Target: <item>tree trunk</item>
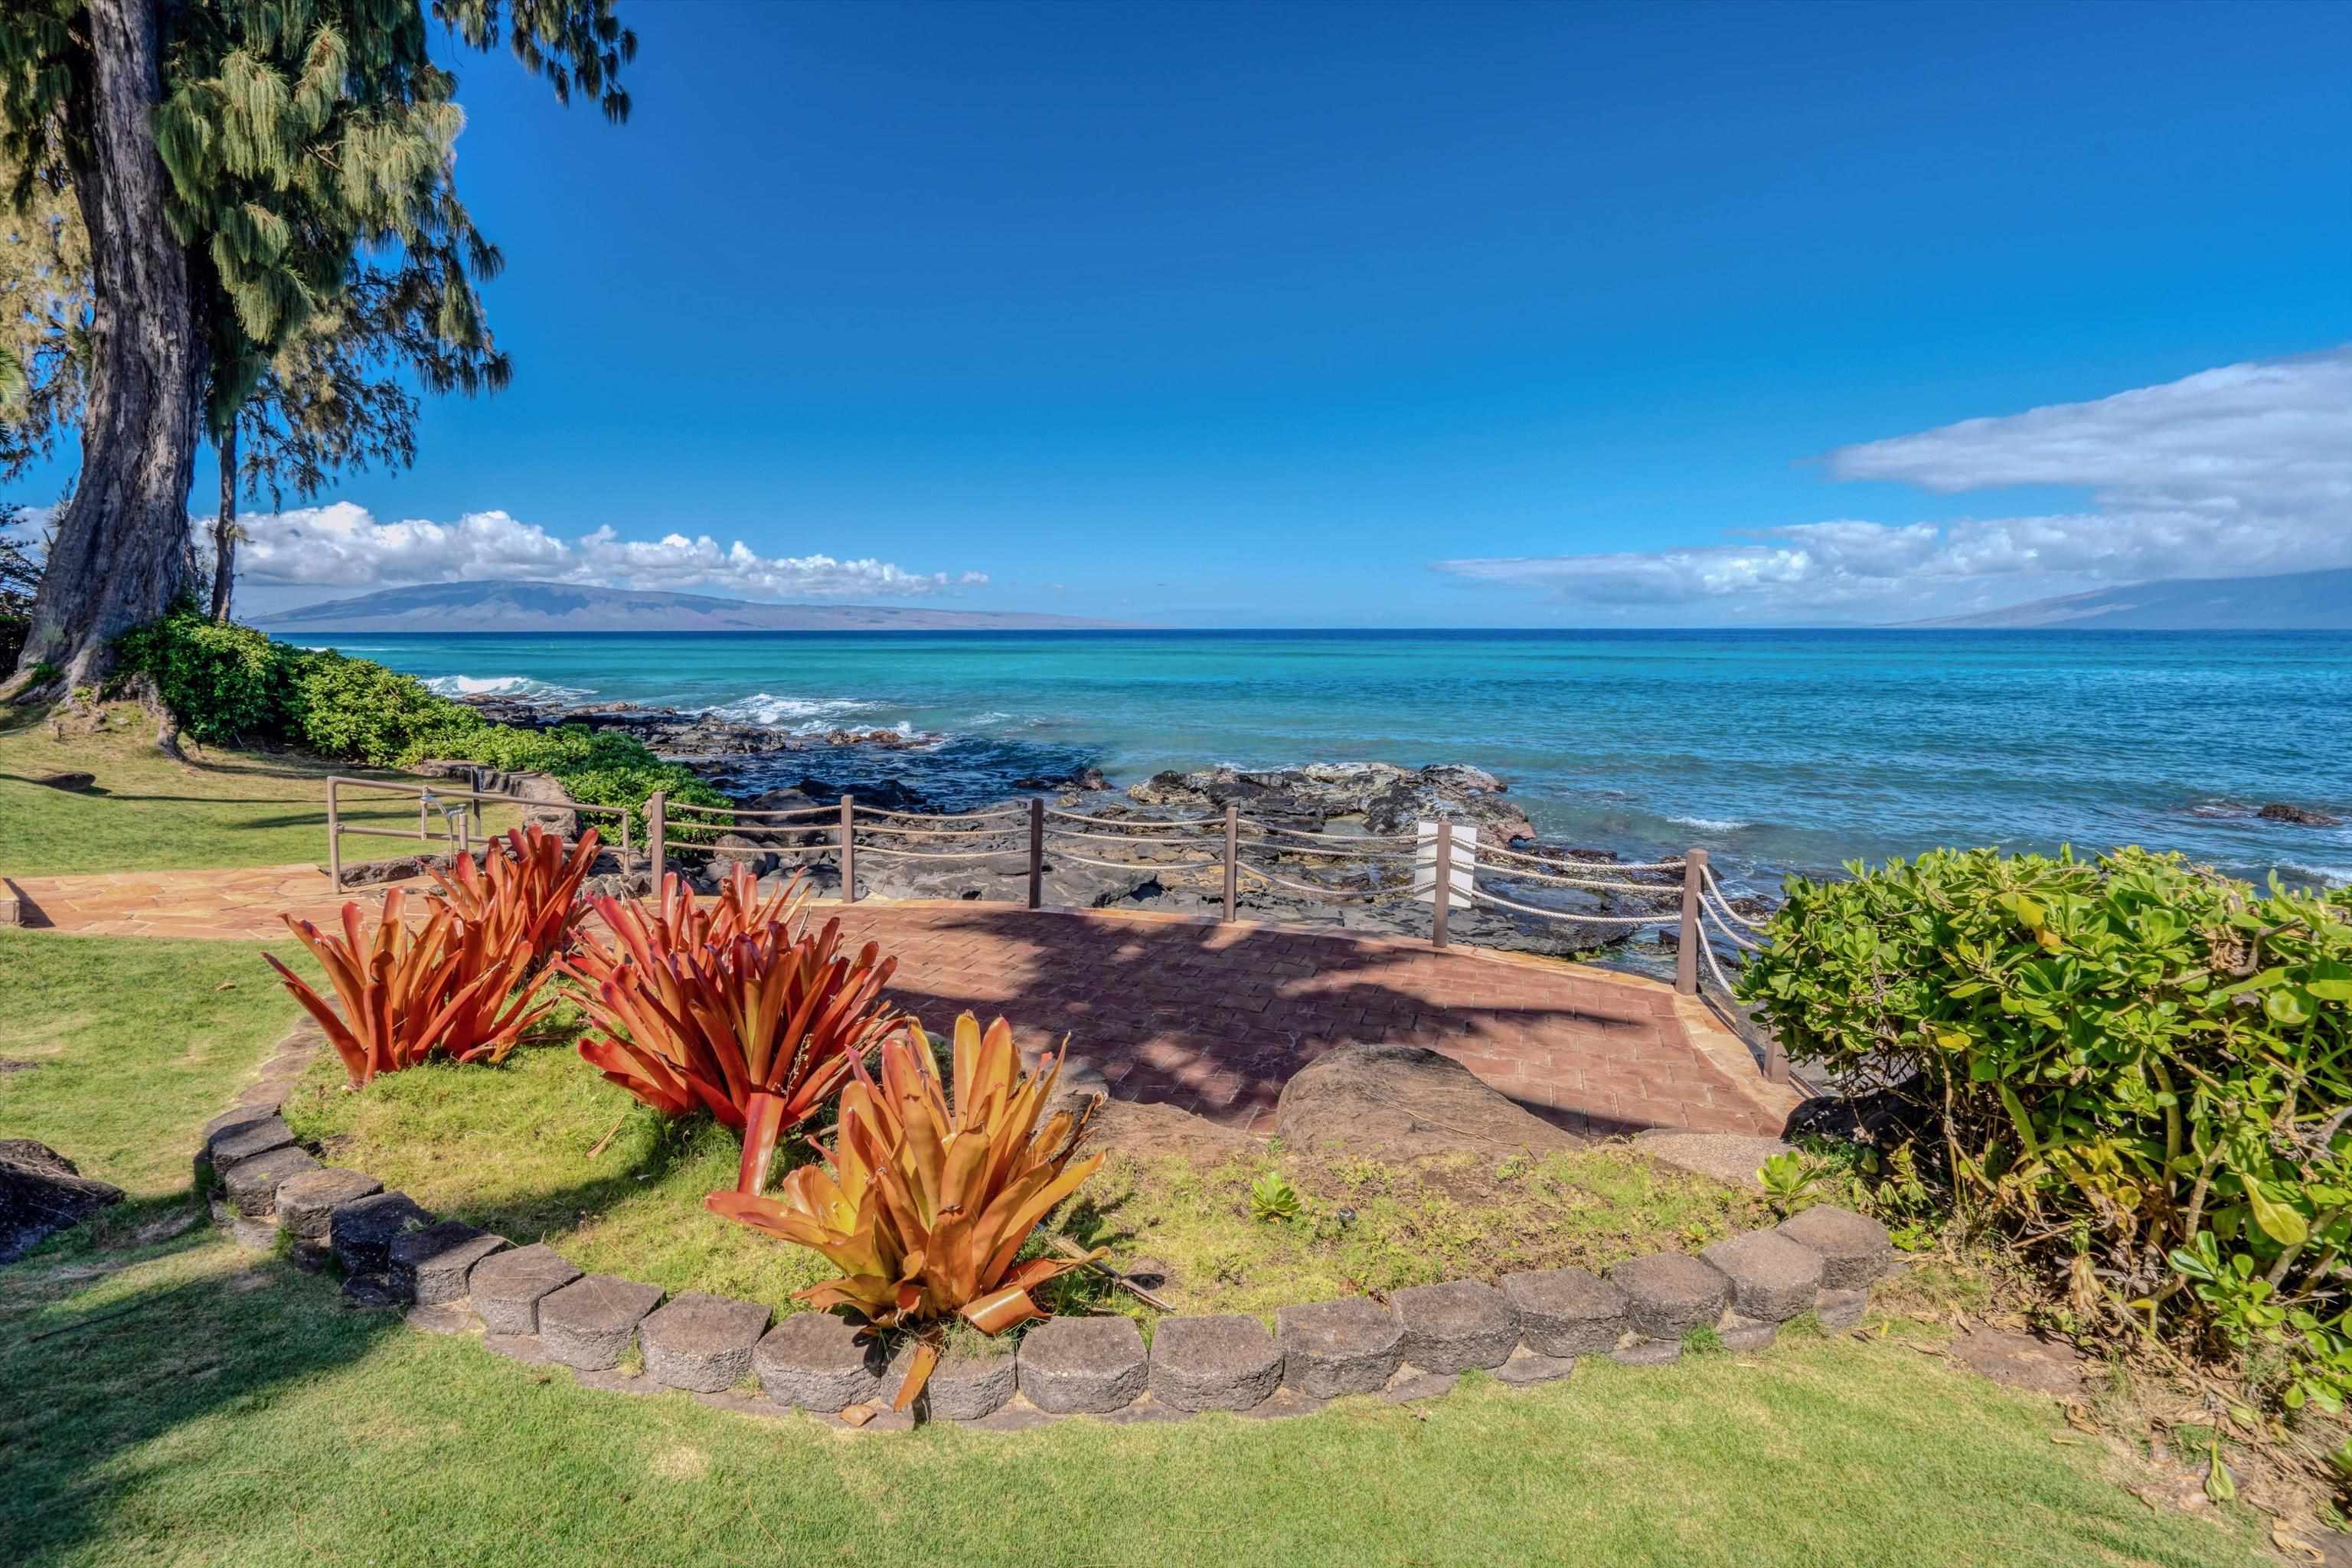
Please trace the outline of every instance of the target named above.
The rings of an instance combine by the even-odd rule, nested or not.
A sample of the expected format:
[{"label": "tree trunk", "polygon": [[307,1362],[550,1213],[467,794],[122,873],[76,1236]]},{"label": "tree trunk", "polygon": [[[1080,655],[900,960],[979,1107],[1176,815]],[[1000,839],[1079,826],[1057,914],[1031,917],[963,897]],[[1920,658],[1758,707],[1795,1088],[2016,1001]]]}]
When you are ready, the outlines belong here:
[{"label": "tree trunk", "polygon": [[237,454],[237,427],[234,416],[217,447],[221,471],[219,512],[213,531],[215,554],[212,587],[210,612],[213,620],[225,623],[230,620],[236,530],[236,519]]},{"label": "tree trunk", "polygon": [[74,492],[60,512],[19,668],[47,661],[61,666],[75,685],[95,680],[108,670],[112,638],[167,609],[184,579],[188,531],[187,505],[208,355],[196,322],[189,259],[166,224],[166,176],[152,140],[152,119],[160,93],[156,0],[88,0],[94,71],[89,93],[88,153],[76,156],[72,181],[89,237],[93,280],[91,379],[81,433],[82,467]]}]

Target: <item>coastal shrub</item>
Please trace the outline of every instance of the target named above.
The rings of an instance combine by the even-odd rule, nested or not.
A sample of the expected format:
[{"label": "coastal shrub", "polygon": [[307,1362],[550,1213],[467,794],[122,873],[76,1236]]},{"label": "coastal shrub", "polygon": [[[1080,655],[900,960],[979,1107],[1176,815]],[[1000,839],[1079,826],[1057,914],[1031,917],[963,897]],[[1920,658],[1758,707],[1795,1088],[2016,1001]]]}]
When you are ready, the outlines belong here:
[{"label": "coastal shrub", "polygon": [[252,627],[213,621],[190,601],[184,600],[159,620],[131,631],[117,643],[118,664],[124,674],[147,673],[185,733],[205,743],[280,742],[288,738],[288,659],[293,652]]},{"label": "coastal shrub", "polygon": [[576,802],[633,808],[633,827],[641,832],[643,803],[657,789],[684,803],[725,808],[730,802],[682,764],[665,762],[633,735],[573,725],[534,731],[492,722],[467,705],[437,696],[420,681],[370,660],[289,647],[251,627],[213,621],[191,602],[184,602],[164,617],[127,634],[117,646],[123,674],[148,673],[188,736],[213,743],[283,743],[328,758],[379,767],[406,766],[430,759],[469,761],[507,771],[544,773],[556,778]]},{"label": "coastal shrub", "polygon": [[2147,1331],[2240,1355],[2289,1407],[2313,1398],[2334,1408],[2352,1387],[2352,1299],[2338,1270],[2352,1217],[2352,893],[2260,889],[2174,857],[2128,847],[2095,860],[1944,849],[1829,882],[1796,878],[1737,988],[1790,1049],[1858,1079],[1891,1082],[1927,1112],[1919,1122],[1958,1204],[1997,1225],[2063,1289],[2077,1332]]}]

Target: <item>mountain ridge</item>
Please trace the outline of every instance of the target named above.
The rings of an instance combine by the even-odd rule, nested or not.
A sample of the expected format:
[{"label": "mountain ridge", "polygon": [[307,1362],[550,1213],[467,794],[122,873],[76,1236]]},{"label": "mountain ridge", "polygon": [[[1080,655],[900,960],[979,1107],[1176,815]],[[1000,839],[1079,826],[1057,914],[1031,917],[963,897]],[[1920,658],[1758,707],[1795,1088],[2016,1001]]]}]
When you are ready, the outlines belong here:
[{"label": "mountain ridge", "polygon": [[1973,628],[2199,631],[2265,631],[2352,630],[2352,567],[2234,578],[2169,579],[2036,600],[1996,610],[1902,623],[1909,628]]},{"label": "mountain ridge", "polygon": [[785,630],[881,631],[885,630],[1096,629],[1118,626],[1123,623],[1029,612],[943,610],[915,607],[762,603],[701,595],[594,587],[523,579],[488,579],[391,588],[255,616],[252,624],[269,631],[397,632],[402,631],[663,632]]}]

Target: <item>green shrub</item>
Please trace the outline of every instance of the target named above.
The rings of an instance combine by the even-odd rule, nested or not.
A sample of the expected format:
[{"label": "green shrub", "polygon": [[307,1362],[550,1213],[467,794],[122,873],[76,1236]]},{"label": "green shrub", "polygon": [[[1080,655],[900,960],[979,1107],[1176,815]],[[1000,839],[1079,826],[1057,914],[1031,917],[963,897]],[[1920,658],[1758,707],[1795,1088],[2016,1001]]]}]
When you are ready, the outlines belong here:
[{"label": "green shrub", "polygon": [[251,627],[213,621],[189,601],[183,601],[162,619],[127,633],[117,644],[119,668],[124,674],[149,673],[184,731],[198,741],[215,743],[278,742],[287,738],[289,650]]},{"label": "green shrub", "polygon": [[2128,848],[2095,861],[1941,850],[1832,883],[1797,879],[1737,987],[1795,1053],[1896,1079],[1930,1108],[1954,1197],[2002,1226],[2065,1287],[2079,1331],[2150,1327],[2289,1366],[2276,1390],[2290,1406],[2314,1396],[2333,1406],[2352,1386],[2347,1289],[2336,1271],[2352,1221],[2352,893],[2265,892],[2170,857]]},{"label": "green shrub", "polygon": [[510,772],[538,772],[554,776],[576,802],[633,807],[632,834],[643,832],[643,803],[657,788],[684,803],[724,807],[730,803],[681,763],[666,763],[634,736],[570,725],[540,731],[494,724],[470,707],[436,696],[420,681],[372,661],[287,647],[247,626],[214,622],[189,603],[126,636],[117,646],[122,672],[152,674],[163,698],[189,736],[207,742],[287,743],[328,758],[379,767],[400,767],[430,759],[469,761]]}]

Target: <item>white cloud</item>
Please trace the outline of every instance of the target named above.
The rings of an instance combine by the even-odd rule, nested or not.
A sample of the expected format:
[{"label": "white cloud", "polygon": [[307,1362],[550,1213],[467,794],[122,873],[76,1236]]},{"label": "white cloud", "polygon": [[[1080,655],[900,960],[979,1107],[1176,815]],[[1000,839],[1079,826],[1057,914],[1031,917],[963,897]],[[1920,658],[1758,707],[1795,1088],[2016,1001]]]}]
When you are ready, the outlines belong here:
[{"label": "white cloud", "polygon": [[1834,478],[1908,482],[1940,494],[2020,485],[2087,489],[2090,510],[1899,525],[1849,520],[1734,531],[1727,542],[1654,552],[1441,561],[1438,570],[1476,580],[1525,584],[1597,608],[1681,605],[1710,617],[1812,615],[1857,619],[1899,617],[1982,607],[2105,585],[2182,576],[2235,576],[2352,564],[2352,346],[2318,354],[2232,365],[2088,402],[2054,405],[1835,449],[1826,460]]},{"label": "white cloud", "polygon": [[568,542],[502,510],[472,511],[447,524],[421,519],[381,522],[367,510],[347,501],[239,519],[250,540],[239,551],[240,576],[250,584],[359,587],[503,577],[645,589],[715,589],[751,597],[921,596],[988,581],[985,573],[914,573],[873,558],[842,560],[824,555],[762,557],[740,541],[722,547],[712,537],[672,533],[653,541],[625,541],[609,525]]}]

